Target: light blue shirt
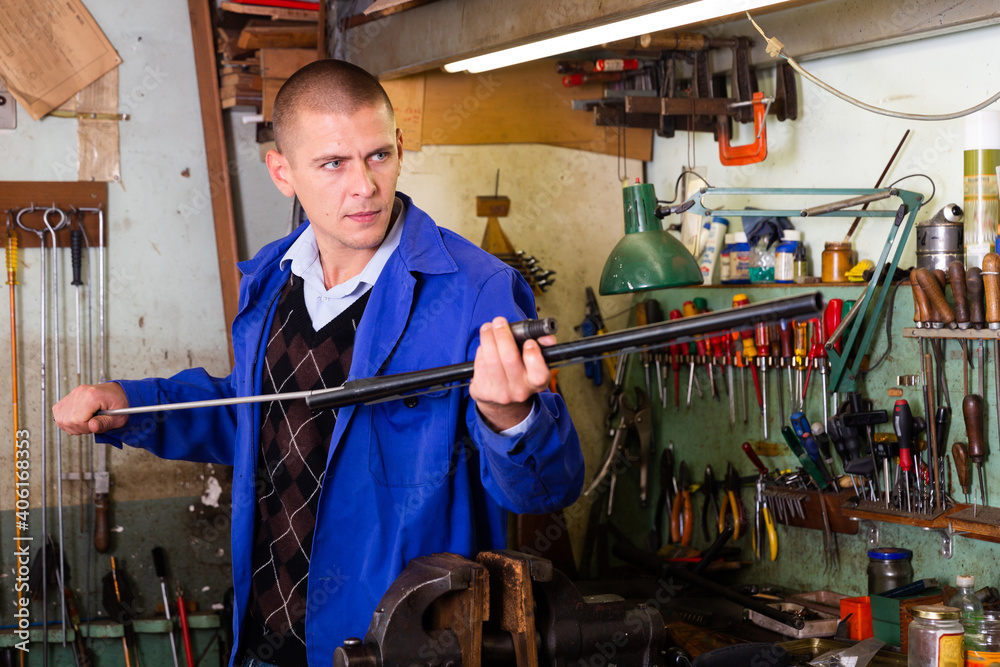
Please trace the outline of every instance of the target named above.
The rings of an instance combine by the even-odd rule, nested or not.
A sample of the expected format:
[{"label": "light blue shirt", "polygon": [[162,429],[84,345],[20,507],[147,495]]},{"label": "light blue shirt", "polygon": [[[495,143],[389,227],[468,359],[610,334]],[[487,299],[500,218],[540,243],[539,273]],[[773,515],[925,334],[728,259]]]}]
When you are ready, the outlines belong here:
[{"label": "light blue shirt", "polygon": [[399,245],[406,211],[401,201],[397,197],[393,212],[398,209],[395,222],[372,258],[359,274],[327,290],[315,232],[311,225],[297,238],[282,258],[280,264],[282,269],[291,261],[291,272],[303,279],[303,296],[314,330],[318,331],[346,310],[372,287],[378,278],[389,258]]},{"label": "light blue shirt", "polygon": [[[376,282],[388,260],[399,246],[406,214],[406,207],[400,199],[396,198],[394,206],[395,222],[374,255],[360,273],[346,281],[329,289],[326,288],[321,259],[315,233],[311,225],[301,233],[283,256],[279,263],[283,270],[289,261],[291,272],[303,280],[303,294],[306,307],[314,330],[318,331],[346,310],[369,290]],[[505,436],[515,437],[526,433],[537,416],[537,403],[533,402],[531,412],[522,422],[499,433]]]}]

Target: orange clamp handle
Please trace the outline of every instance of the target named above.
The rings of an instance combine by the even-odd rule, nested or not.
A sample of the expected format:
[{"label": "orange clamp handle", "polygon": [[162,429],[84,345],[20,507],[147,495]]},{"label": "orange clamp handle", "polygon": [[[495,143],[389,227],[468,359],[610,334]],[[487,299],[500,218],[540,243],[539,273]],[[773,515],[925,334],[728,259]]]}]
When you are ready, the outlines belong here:
[{"label": "orange clamp handle", "polygon": [[753,94],[754,126],[755,142],[739,146],[732,146],[730,142],[728,118],[724,116],[719,116],[718,129],[720,162],[725,166],[742,166],[761,162],[767,157],[766,106],[763,99],[763,93],[758,92]]}]

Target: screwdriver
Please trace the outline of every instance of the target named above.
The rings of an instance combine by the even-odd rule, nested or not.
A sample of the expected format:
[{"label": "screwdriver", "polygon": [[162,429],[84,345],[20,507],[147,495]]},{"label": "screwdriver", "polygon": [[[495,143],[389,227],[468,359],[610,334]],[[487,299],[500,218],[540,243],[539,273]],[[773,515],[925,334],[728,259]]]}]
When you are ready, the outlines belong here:
[{"label": "screwdriver", "polygon": [[827,484],[825,478],[803,447],[799,438],[795,433],[791,426],[785,424],[780,430],[791,451],[797,457],[806,473],[810,476],[821,489]]},{"label": "screwdriver", "polygon": [[[985,319],[990,330],[1000,329],[1000,277],[998,273],[1000,269],[1000,255],[994,252],[985,255],[983,261],[982,278],[984,282],[985,302]],[[998,424],[1000,424],[1000,340],[994,338],[994,372],[995,390],[998,394],[994,401],[996,408]],[[982,366],[984,359],[982,343],[980,339],[980,383],[984,384],[984,370]],[[985,387],[981,387],[981,392],[985,401]]]},{"label": "screwdriver", "polygon": [[[673,372],[674,378],[675,400],[675,410],[679,412],[680,394],[680,386],[679,379],[681,358],[683,355],[683,344],[672,344],[669,346],[670,354],[671,369]],[[669,320],[681,319],[682,315],[680,310],[674,309],[669,312]]]},{"label": "screwdriver", "polygon": [[824,481],[823,486],[825,486],[834,479],[827,469],[817,442],[812,433],[810,424],[802,411],[797,411],[790,416],[791,424],[795,434],[800,440],[809,457],[816,465]]},{"label": "screwdriver", "polygon": [[[844,305],[842,299],[830,299],[824,311],[823,321],[826,339],[823,346],[829,351],[831,348],[840,354],[843,348],[842,337],[838,338],[830,347],[829,341],[833,334],[840,325],[842,320],[842,314]],[[839,411],[839,395],[834,392],[834,412]]]},{"label": "screwdriver", "polygon": [[779,320],[779,332],[781,351],[781,366],[787,369],[789,393],[789,407],[790,411],[794,411],[793,404],[794,388],[793,375],[794,357],[793,336],[794,322],[786,319]]},{"label": "screwdriver", "polygon": [[[727,336],[719,333],[710,336],[708,346],[712,359],[713,375],[716,367],[719,369],[721,378],[725,381],[725,373],[722,368],[728,365],[726,346]],[[735,420],[735,407],[731,390],[729,386],[724,383],[724,387],[727,393],[730,405],[730,426],[733,427]]]},{"label": "screwdriver", "polygon": [[826,432],[824,425],[820,422],[812,422],[810,429],[819,447],[828,470],[832,473],[834,469],[834,461],[833,454],[831,450],[831,446],[832,442],[830,437]]},{"label": "screwdriver", "polygon": [[760,369],[760,381],[762,393],[762,405],[761,412],[763,423],[763,437],[766,442],[768,438],[767,390],[767,373],[768,359],[770,352],[768,329],[766,323],[757,323],[755,330],[755,341],[757,348],[757,362]]},{"label": "screwdriver", "polygon": [[779,420],[779,424],[785,424],[785,419],[784,404],[783,400],[782,379],[780,370],[782,363],[780,332],[779,326],[775,323],[771,323],[768,327],[768,333],[770,346],[769,359],[769,363],[776,371],[776,382],[778,398]]},{"label": "screwdriver", "polygon": [[808,344],[808,322],[796,322],[794,328],[794,344],[795,362],[797,373],[796,384],[797,382],[797,390],[795,394],[796,398],[799,402],[797,410],[803,410],[804,406],[805,390],[804,373],[807,367],[807,357],[809,349]]},{"label": "screwdriver", "polygon": [[823,417],[824,423],[828,417],[827,392],[827,356],[825,346],[826,338],[822,321],[818,318],[813,321],[812,344],[807,357],[808,370],[806,376],[802,399],[804,406],[806,397],[806,391],[809,385],[812,371],[815,367],[819,372],[821,377]]},{"label": "screwdriver", "polygon": [[909,475],[912,471],[912,456],[911,449],[912,445],[913,427],[912,414],[908,402],[904,399],[900,399],[895,402],[893,414],[893,427],[897,438],[899,449],[899,464],[902,472],[903,484],[906,496],[907,511],[912,513],[912,502],[910,491]]},{"label": "screwdriver", "polygon": [[723,362],[726,367],[726,374],[727,390],[729,399],[730,415],[730,429],[734,426],[736,421],[734,383],[734,373],[733,369],[734,361],[732,353],[732,337],[727,333],[723,333],[719,339]]},{"label": "screwdriver", "polygon": [[[756,392],[759,408],[763,413],[763,403],[756,362],[757,351],[754,345],[754,334],[751,330],[745,329],[738,334],[742,340],[744,365],[749,367],[750,369]],[[732,304],[733,308],[741,308],[749,305],[749,298],[744,294],[738,294],[733,297]],[[745,380],[741,366],[741,380],[745,387]]]},{"label": "screwdriver", "polygon": [[[983,402],[982,397],[976,394],[968,394],[963,400],[963,413],[965,420],[967,432],[969,460],[976,465],[979,480],[980,502],[985,505],[985,488],[982,465],[985,459],[986,449],[983,433]],[[974,503],[974,518],[976,515],[978,505]]]},{"label": "screwdriver", "polygon": [[978,330],[983,328],[985,324],[984,283],[981,269],[978,267],[969,268],[966,274],[967,288],[966,293],[969,305],[970,324],[973,328]]},{"label": "screwdriver", "polygon": [[[712,353],[710,339],[708,335],[696,337],[696,342],[699,353],[700,360],[705,364],[710,386],[710,396],[718,401],[718,393],[713,373],[712,359],[711,358]],[[703,297],[697,297],[693,301],[697,315],[698,314],[713,312],[707,306],[707,302]]]},{"label": "screwdriver", "polygon": [[[703,398],[703,395],[700,383],[695,373],[697,360],[698,346],[693,340],[688,346],[688,354],[686,358],[690,365],[690,369],[687,393],[686,407],[690,407],[692,395],[692,385],[696,385],[700,397]],[[683,303],[683,316],[688,317],[693,316],[698,314],[697,309],[692,301],[687,301]],[[695,339],[700,342],[700,335]]]},{"label": "screwdriver", "polygon": [[910,275],[910,281],[913,294],[914,310],[913,320],[916,328],[930,328],[932,320],[931,309],[930,303],[926,295],[921,288],[916,276],[916,269],[912,269]]},{"label": "screwdriver", "polygon": [[[646,392],[646,396],[652,396],[651,387],[651,357],[649,351],[643,351],[640,356],[643,368]],[[646,300],[635,305],[635,323],[638,328],[648,324],[647,317],[647,303],[653,300]]]},{"label": "screwdriver", "polygon": [[965,496],[966,503],[968,503],[970,491],[969,460],[968,448],[966,444],[961,442],[955,442],[952,448],[952,457],[954,462],[961,487]]}]

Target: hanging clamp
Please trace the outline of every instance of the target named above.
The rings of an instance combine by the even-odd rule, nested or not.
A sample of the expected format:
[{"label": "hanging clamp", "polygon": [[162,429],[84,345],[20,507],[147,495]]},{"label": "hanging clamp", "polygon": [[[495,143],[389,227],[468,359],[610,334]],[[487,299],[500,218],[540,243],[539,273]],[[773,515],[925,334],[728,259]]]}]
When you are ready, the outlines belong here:
[{"label": "hanging clamp", "polygon": [[751,101],[733,103],[727,106],[731,108],[753,105],[755,139],[754,143],[738,146],[731,146],[730,141],[729,116],[718,116],[718,137],[720,161],[724,166],[740,166],[758,163],[767,158],[766,116],[773,101],[773,97],[764,98],[763,93],[755,92]]}]

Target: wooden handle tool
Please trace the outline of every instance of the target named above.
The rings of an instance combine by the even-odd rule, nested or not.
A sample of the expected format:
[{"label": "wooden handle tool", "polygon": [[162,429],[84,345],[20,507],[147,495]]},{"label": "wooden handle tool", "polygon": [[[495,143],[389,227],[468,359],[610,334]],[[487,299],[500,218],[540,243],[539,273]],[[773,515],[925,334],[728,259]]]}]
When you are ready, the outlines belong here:
[{"label": "wooden handle tool", "polygon": [[967,284],[965,267],[963,262],[956,260],[949,265],[948,275],[955,303],[954,311],[958,328],[963,329],[968,329],[970,325],[970,321],[969,306],[967,298]]},{"label": "wooden handle tool", "polygon": [[914,322],[918,328],[925,327],[929,327],[932,320],[931,309],[930,303],[916,279],[916,269],[912,269],[910,275],[910,281],[913,293],[914,311]]},{"label": "wooden handle tool", "polygon": [[982,275],[985,297],[985,318],[987,325],[990,329],[1000,329],[1000,282],[998,274],[1000,270],[1000,256],[996,253],[988,253],[983,260]]},{"label": "wooden handle tool", "polygon": [[985,324],[984,285],[980,267],[972,267],[966,272],[967,288],[967,297],[969,306],[970,320],[971,326],[975,329],[982,329]]},{"label": "wooden handle tool", "polygon": [[983,433],[983,405],[982,398],[977,394],[968,394],[963,400],[963,412],[967,433],[969,458],[974,463],[980,464],[984,461],[986,449]]},{"label": "wooden handle tool", "polygon": [[[967,433],[969,460],[976,465],[979,481],[979,498],[981,503],[985,505],[985,486],[983,474],[983,464],[986,454],[986,445],[983,432],[983,398],[977,394],[968,394],[963,400],[963,413],[965,420]],[[974,508],[975,517],[978,502]]]},{"label": "wooden handle tool", "polygon": [[952,456],[956,469],[959,482],[964,494],[968,498],[970,490],[969,457],[967,445],[961,442],[955,442],[952,448]]},{"label": "wooden handle tool", "polygon": [[919,286],[927,297],[941,323],[949,328],[956,328],[954,312],[945,298],[938,279],[929,271],[925,268],[918,268],[915,273]]}]

